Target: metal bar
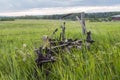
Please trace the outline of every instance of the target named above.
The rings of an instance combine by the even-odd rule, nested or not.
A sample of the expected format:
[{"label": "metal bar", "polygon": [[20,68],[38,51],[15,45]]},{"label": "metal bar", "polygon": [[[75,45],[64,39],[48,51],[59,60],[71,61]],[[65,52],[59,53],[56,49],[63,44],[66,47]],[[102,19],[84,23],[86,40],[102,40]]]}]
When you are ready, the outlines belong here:
[{"label": "metal bar", "polygon": [[86,31],[85,19],[85,13],[83,11],[81,14],[81,20],[77,15],[76,17],[79,22],[80,22],[82,29],[82,33],[85,34],[86,34],[87,30]]},{"label": "metal bar", "polygon": [[73,14],[74,13],[70,13],[68,14],[67,14],[61,17],[61,19],[62,19]]}]

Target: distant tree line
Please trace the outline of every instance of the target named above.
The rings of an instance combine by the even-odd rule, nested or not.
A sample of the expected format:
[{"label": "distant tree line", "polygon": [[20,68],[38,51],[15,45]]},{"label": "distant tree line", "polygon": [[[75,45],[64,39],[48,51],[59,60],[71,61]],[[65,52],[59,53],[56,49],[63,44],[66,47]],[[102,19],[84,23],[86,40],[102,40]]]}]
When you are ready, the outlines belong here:
[{"label": "distant tree line", "polygon": [[0,17],[0,21],[14,21],[15,19],[16,18],[8,17]]},{"label": "distant tree line", "polygon": [[115,15],[119,15],[120,13],[120,12],[106,12],[102,13],[90,13],[86,14],[86,18],[90,21],[93,22],[97,21],[95,22],[107,21],[111,21],[112,20],[111,16]]},{"label": "distant tree line", "polygon": [[[86,13],[85,16],[86,19],[92,22],[96,21],[96,22],[100,21],[98,22],[105,21],[111,21],[111,16],[120,14],[120,12],[106,12],[102,13]],[[29,16],[25,16],[13,17],[0,17],[0,21],[14,21],[16,19],[53,19],[54,20],[59,19],[66,14],[62,14],[60,15],[41,15],[31,16],[33,15]],[[79,16],[80,18],[80,13],[74,13],[74,14],[65,18],[65,19],[70,20],[76,20],[76,17],[74,16]]]}]

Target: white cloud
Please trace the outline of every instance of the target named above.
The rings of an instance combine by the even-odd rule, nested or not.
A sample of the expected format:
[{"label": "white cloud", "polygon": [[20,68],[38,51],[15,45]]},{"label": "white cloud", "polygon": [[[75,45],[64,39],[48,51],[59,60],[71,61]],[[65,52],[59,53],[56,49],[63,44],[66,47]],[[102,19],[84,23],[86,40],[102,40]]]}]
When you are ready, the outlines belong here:
[{"label": "white cloud", "polygon": [[63,7],[49,8],[36,8],[30,9],[25,11],[13,12],[0,13],[0,16],[17,16],[32,15],[45,15],[60,14],[70,13],[85,12],[90,12],[88,13],[93,12],[105,12],[116,11],[120,11],[120,5],[116,5],[118,6],[93,6],[79,7],[80,6],[76,7]]}]

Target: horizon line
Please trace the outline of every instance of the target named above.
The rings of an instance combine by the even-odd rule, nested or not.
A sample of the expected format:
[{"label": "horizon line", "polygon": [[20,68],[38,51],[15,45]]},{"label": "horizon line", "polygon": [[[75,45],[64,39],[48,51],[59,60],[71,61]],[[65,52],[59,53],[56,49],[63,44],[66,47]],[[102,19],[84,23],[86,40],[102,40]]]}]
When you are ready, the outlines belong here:
[{"label": "horizon line", "polygon": [[96,13],[111,12],[120,12],[120,5],[115,5],[117,6],[89,6],[83,7],[79,6],[73,7],[62,7],[48,8],[35,8],[27,10],[22,11],[4,12],[0,13],[0,16],[9,16],[7,17],[12,16],[10,17],[14,16],[12,17],[17,16],[29,16],[42,15],[40,16],[49,15],[58,15],[62,14],[75,13],[85,12],[86,13]]}]

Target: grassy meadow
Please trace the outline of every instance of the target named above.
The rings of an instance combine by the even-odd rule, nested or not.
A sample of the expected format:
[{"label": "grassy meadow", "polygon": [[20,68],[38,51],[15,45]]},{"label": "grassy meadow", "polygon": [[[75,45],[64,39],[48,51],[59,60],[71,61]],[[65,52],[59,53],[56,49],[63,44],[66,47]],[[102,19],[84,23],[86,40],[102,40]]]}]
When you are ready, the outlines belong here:
[{"label": "grassy meadow", "polygon": [[[60,30],[60,25],[59,21],[55,20],[16,20],[14,21],[1,21],[0,24],[0,80],[120,80],[120,22],[86,22],[87,30],[92,32],[92,37],[96,42],[92,45],[91,46],[91,50],[89,51],[85,49],[85,46],[83,46],[83,49],[79,51],[80,50],[75,50],[70,53],[72,54],[62,53],[58,54],[57,56],[57,60],[54,64],[50,63],[46,65],[44,65],[42,69],[38,69],[35,63],[36,55],[34,51],[34,49],[39,47],[41,45],[42,41],[41,37],[44,35],[51,35],[55,28],[59,28],[59,32],[55,35],[55,37],[59,36]],[[66,21],[66,37],[69,38],[74,38],[83,39],[84,41],[85,37],[81,35],[81,27],[78,21]],[[44,69],[46,69],[47,68],[51,68],[50,72],[48,76],[45,75]],[[35,69],[37,69],[38,75],[38,77],[35,76]]]}]

